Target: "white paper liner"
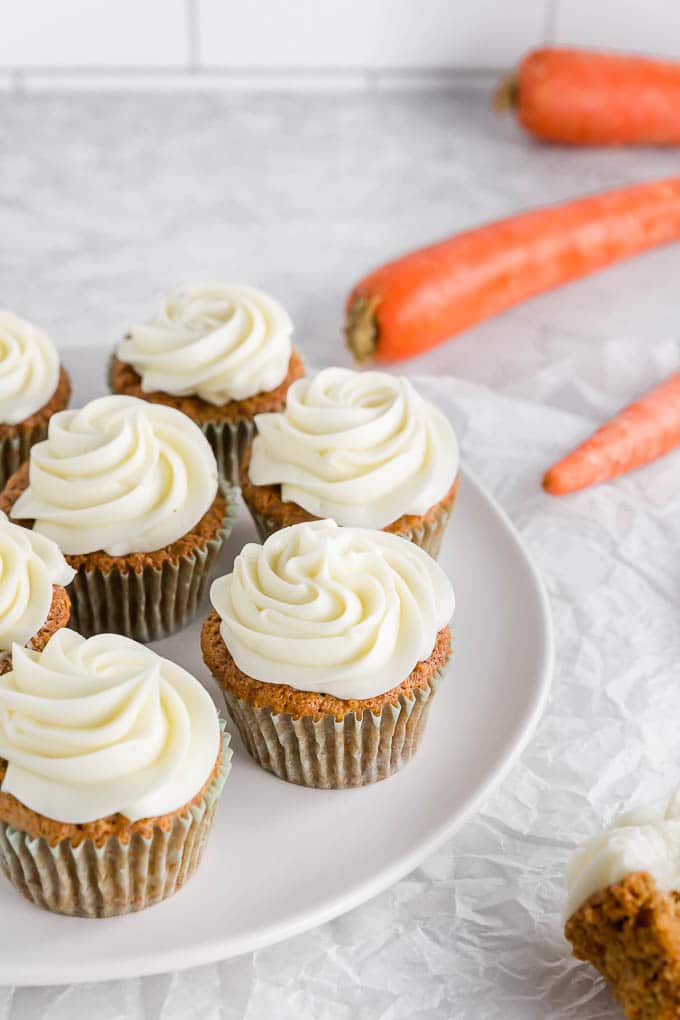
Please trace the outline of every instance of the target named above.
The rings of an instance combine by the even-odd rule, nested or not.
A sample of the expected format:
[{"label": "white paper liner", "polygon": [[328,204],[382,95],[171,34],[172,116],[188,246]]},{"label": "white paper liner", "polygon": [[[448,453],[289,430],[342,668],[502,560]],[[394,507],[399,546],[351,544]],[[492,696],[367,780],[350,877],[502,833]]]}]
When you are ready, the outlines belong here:
[{"label": "white paper liner", "polygon": [[245,451],[250,445],[254,436],[254,423],[252,419],[239,419],[235,422],[225,421],[208,421],[200,425],[214,452],[217,462],[220,475],[226,482],[234,486],[240,485],[240,464]]},{"label": "white paper liner", "polygon": [[201,547],[175,561],[166,561],[159,567],[146,567],[141,571],[111,569],[106,573],[99,568],[78,570],[68,590],[72,604],[70,626],[86,637],[99,633],[119,633],[141,642],[155,641],[168,636],[188,625],[195,616],[211,579],[211,575],[225,540],[231,531],[237,512],[235,493],[230,485],[222,484],[222,490],[226,500],[226,511],[222,526],[218,533]]},{"label": "white paper liner", "polygon": [[[455,496],[454,501],[449,507],[440,507],[430,520],[423,520],[422,524],[417,527],[399,532],[399,536],[419,546],[436,559],[439,553],[442,541],[455,501]],[[252,507],[247,505],[260,539],[263,543],[271,535],[286,526],[274,518],[257,513]]]},{"label": "white paper liner", "polygon": [[320,789],[340,789],[361,786],[387,778],[404,766],[416,752],[436,689],[441,679],[441,671],[437,671],[426,689],[415,688],[411,697],[400,695],[397,704],[385,704],[380,714],[365,710],[359,719],[352,711],[339,722],[327,714],[317,721],[308,716],[294,718],[290,714],[273,712],[270,708],[258,707],[222,688],[228,710],[250,755],[264,769],[289,782]]}]

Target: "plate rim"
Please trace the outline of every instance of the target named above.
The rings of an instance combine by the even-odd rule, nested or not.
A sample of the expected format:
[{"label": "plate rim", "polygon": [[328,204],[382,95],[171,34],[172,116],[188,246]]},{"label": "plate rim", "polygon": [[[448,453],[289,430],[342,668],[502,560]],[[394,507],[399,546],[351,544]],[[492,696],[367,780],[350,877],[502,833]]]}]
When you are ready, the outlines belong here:
[{"label": "plate rim", "polygon": [[[41,964],[38,968],[23,965],[8,983],[17,987],[78,984],[144,977],[222,962],[278,943],[324,924],[352,910],[378,895],[413,871],[423,860],[437,851],[465,822],[503,781],[528,744],[544,711],[551,688],[555,658],[554,628],[550,603],[544,581],[516,527],[495,498],[466,466],[461,471],[465,485],[473,487],[490,507],[525,564],[536,594],[541,618],[542,658],[536,672],[537,695],[525,711],[513,742],[474,793],[467,798],[455,813],[448,815],[437,828],[408,853],[341,895],[288,921],[280,921],[250,934],[218,940],[212,937],[172,950],[163,950],[161,955],[141,958],[95,963],[85,976],[76,965],[72,971],[60,967],[59,980]],[[6,975],[0,961],[0,984]]]}]

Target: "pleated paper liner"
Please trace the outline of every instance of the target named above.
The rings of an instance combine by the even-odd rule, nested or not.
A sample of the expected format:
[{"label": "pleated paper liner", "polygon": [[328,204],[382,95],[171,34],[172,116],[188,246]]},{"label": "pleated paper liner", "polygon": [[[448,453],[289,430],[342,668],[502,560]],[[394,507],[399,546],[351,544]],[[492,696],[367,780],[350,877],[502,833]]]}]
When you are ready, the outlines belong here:
[{"label": "pleated paper liner", "polygon": [[[398,535],[422,548],[436,559],[439,553],[443,537],[453,508],[454,501],[447,506],[441,504],[426,517],[422,518],[422,523],[397,533]],[[248,503],[248,508],[250,512],[260,539],[263,543],[271,535],[287,526],[284,522],[275,519],[258,513]]]},{"label": "pleated paper liner", "polygon": [[317,721],[308,716],[295,717],[264,707],[256,707],[222,687],[228,710],[250,755],[263,768],[284,780],[304,786],[325,789],[341,789],[361,786],[388,778],[402,768],[415,754],[425,727],[431,703],[442,676],[441,670],[434,674],[426,688],[415,688],[410,696],[400,695],[398,704],[385,703],[379,715],[365,709],[359,718],[351,711],[340,722],[328,714]]},{"label": "pleated paper liner", "polygon": [[69,588],[72,606],[70,626],[86,637],[99,633],[119,633],[141,642],[155,641],[168,636],[188,625],[194,618],[210,582],[212,572],[225,540],[231,532],[237,511],[236,494],[231,486],[222,482],[222,490],[226,500],[226,511],[222,526],[217,534],[200,547],[174,561],[165,561],[158,567],[146,566],[140,572],[119,570],[114,566],[106,572],[97,567],[90,569],[79,569]]},{"label": "pleated paper liner", "polygon": [[127,844],[113,835],[99,848],[91,838],[74,847],[67,839],[53,847],[43,838],[34,838],[6,823],[0,823],[0,869],[23,896],[38,906],[60,914],[91,918],[109,917],[138,911],[167,899],[182,887],[198,867],[214,817],[218,801],[231,767],[230,735],[223,730],[221,767],[198,804],[192,804],[183,815],[176,815],[168,831],[155,824],[149,837],[135,831]]},{"label": "pleated paper liner", "polygon": [[48,421],[39,423],[30,429],[19,431],[15,434],[4,439],[0,440],[0,490],[4,487],[10,476],[15,473],[28,458],[32,446],[46,438],[48,433]]},{"label": "pleated paper liner", "polygon": [[254,436],[254,420],[242,418],[234,422],[224,421],[210,421],[199,424],[212,448],[216,458],[220,475],[226,482],[234,486],[240,485],[240,465],[244,452],[250,445]]}]

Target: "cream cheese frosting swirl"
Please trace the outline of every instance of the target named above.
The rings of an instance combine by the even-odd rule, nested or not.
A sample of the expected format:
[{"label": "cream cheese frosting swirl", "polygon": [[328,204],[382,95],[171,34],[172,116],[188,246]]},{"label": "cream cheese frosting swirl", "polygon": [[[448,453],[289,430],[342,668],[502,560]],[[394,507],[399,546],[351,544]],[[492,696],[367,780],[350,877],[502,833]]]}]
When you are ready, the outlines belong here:
[{"label": "cream cheese frosting swirl", "polygon": [[86,639],[66,628],[53,635],[41,654],[13,646],[13,670],[0,678],[0,756],[10,762],[1,788],[33,810],[61,823],[82,824],[120,813],[131,821],[173,812],[191,801],[205,784],[216,763],[221,739],[217,712],[207,692],[187,671],[136,642],[118,635],[104,634]]},{"label": "cream cheese frosting swirl", "polygon": [[56,391],[59,379],[59,359],[53,343],[44,331],[9,311],[0,309],[0,423],[14,425],[30,417],[47,404]]},{"label": "cream cheese frosting swirl", "polygon": [[616,819],[608,830],[588,841],[576,851],[569,865],[566,878],[567,894],[565,917],[570,917],[594,892],[621,881],[628,875],[637,871],[647,871],[654,879],[658,888],[663,891],[680,890],[680,788],[672,796],[646,806],[636,808]]},{"label": "cream cheese frosting swirl", "polygon": [[339,524],[382,529],[404,515],[422,515],[447,494],[458,472],[459,454],[454,430],[444,415],[420,396],[407,379],[378,372],[356,372],[340,368],[329,368],[310,378],[297,380],[289,389],[285,411],[256,415],[258,433],[253,444],[249,475],[255,485],[281,484],[282,500],[294,502],[318,518],[333,518]]},{"label": "cream cheese frosting swirl", "polygon": [[119,359],[132,365],[141,378],[144,392],[160,391],[176,396],[197,396],[211,404],[220,405],[278,387],[286,377],[292,352],[291,335],[293,327],[288,313],[277,301],[257,289],[237,284],[207,283],[180,288],[163,300],[156,318],[148,323],[133,326],[117,351]]},{"label": "cream cheese frosting swirl", "polygon": [[0,512],[0,652],[7,652],[13,643],[24,644],[41,630],[49,615],[53,596],[53,585],[68,585],[73,578],[75,573],[65,560],[55,543],[41,535],[15,524],[10,523],[5,515]]},{"label": "cream cheese frosting swirl", "polygon": [[381,695],[404,681],[418,662],[431,656],[438,631],[448,623],[454,611],[454,592],[444,572],[426,552],[397,535],[363,529],[338,527],[332,519],[296,525],[276,532],[263,545],[247,544],[234,563],[233,572],[213,582],[210,599],[221,619],[221,636],[240,670],[257,681],[290,685],[299,690],[331,694],[342,699],[365,699]]},{"label": "cream cheese frosting swirl", "polygon": [[173,543],[192,529],[213,503],[218,489],[217,466],[210,445],[196,424],[179,411],[131,397],[114,395],[95,399],[80,410],[59,411],[50,419],[48,438],[31,449],[29,487],[14,504],[11,515],[17,519],[34,519],[34,530],[54,540],[65,554],[75,555],[102,550],[113,556],[153,551]]}]

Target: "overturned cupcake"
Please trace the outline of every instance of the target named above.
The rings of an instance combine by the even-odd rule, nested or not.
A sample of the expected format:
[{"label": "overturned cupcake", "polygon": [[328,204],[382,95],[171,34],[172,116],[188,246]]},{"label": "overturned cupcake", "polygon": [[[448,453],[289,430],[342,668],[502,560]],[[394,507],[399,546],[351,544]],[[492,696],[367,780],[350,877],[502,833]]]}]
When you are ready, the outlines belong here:
[{"label": "overturned cupcake", "polygon": [[60,366],[56,348],[47,334],[31,323],[6,310],[0,310],[0,488],[27,458],[31,448],[35,443],[45,438],[51,416],[68,405],[71,390],[69,378],[64,368]]},{"label": "overturned cupcake", "polygon": [[454,609],[453,589],[442,570],[426,552],[390,533],[339,527],[331,520],[293,526],[275,533],[263,545],[247,544],[236,559],[232,573],[215,581],[210,592],[214,609],[201,631],[203,657],[224,692],[226,704],[250,754],[262,767],[291,782],[321,788],[353,787],[383,779],[397,771],[416,751],[434,695],[451,650],[449,623]]},{"label": "overturned cupcake", "polygon": [[148,322],[132,326],[112,360],[109,376],[112,390],[170,406],[184,412],[200,426],[213,447],[222,476],[233,484],[239,484],[239,459],[252,439],[254,414],[282,409],[290,383],[304,374],[303,362],[290,341],[293,327],[287,312],[277,301],[257,289],[236,284],[208,283],[182,287],[164,299],[156,316]]},{"label": "overturned cupcake", "polygon": [[566,937],[572,943],[575,956],[592,964],[603,976],[628,1017],[638,1020],[673,1020],[680,1015],[680,793],[679,789],[670,798],[632,811],[618,818],[609,829],[589,841],[575,853],[567,873]]},{"label": "overturned cupcake", "polygon": [[86,636],[110,630],[143,641],[159,639],[189,623],[208,584],[210,573],[233,521],[234,507],[232,492],[220,492],[215,458],[205,436],[189,418],[173,409],[122,396],[108,396],[94,400],[80,410],[59,412],[50,422],[48,439],[32,448],[30,460],[12,476],[0,498],[0,508],[57,544],[76,573],[70,589],[73,627]]},{"label": "overturned cupcake", "polygon": [[86,640],[67,628],[54,634],[41,654],[13,646],[12,671],[0,676],[0,868],[19,891],[37,905],[59,913],[88,917],[106,917],[138,910],[165,899],[180,889],[198,866],[230,764],[229,736],[223,735],[215,708],[205,689],[185,670],[129,639],[105,633]]},{"label": "overturned cupcake", "polygon": [[56,630],[67,625],[70,614],[70,601],[64,587],[70,583],[75,573],[67,563],[55,543],[43,536],[9,522],[5,514],[0,513],[0,673],[11,668],[11,647],[16,644],[40,651]]},{"label": "overturned cupcake", "polygon": [[334,367],[291,385],[285,411],[256,416],[257,435],[242,464],[242,492],[262,538],[287,525],[328,517],[342,525],[381,529],[408,539],[436,555],[453,505],[458,483],[459,451],[453,428],[441,412],[423,399],[407,379],[376,372],[357,372]]}]

